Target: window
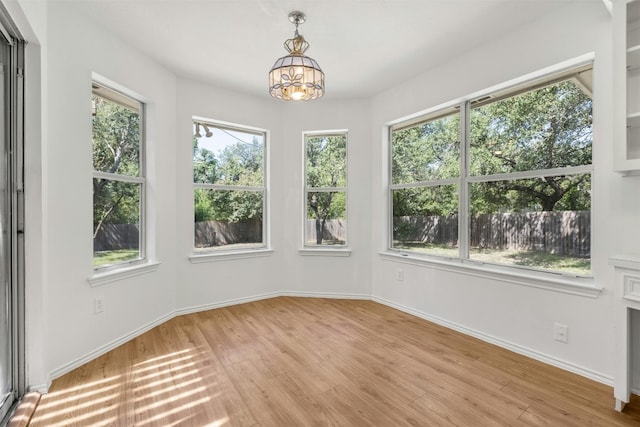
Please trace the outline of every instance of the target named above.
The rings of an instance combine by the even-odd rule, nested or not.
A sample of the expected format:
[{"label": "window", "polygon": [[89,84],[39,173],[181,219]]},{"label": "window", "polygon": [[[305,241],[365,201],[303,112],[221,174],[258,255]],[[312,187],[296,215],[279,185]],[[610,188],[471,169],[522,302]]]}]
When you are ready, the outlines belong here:
[{"label": "window", "polygon": [[262,248],[266,246],[264,219],[266,204],[266,166],[265,153],[266,131],[202,120],[194,120],[193,125],[194,230],[194,251],[198,253],[220,250],[241,250]]},{"label": "window", "polygon": [[93,154],[93,235],[94,253],[93,262],[94,268],[104,268],[145,259],[144,242],[144,201],[145,193],[144,148],[144,106],[141,102],[94,82],[92,86],[92,132]]},{"label": "window", "polygon": [[391,154],[390,198],[392,215],[390,249],[485,263],[551,271],[580,276],[590,276],[590,235],[592,135],[591,65],[549,78],[463,102],[456,106],[416,120],[392,126],[390,130]]},{"label": "window", "polygon": [[346,234],[347,226],[347,136],[346,132],[329,132],[320,134],[314,133],[304,133],[305,155],[305,221],[304,246],[345,246],[347,242]]}]

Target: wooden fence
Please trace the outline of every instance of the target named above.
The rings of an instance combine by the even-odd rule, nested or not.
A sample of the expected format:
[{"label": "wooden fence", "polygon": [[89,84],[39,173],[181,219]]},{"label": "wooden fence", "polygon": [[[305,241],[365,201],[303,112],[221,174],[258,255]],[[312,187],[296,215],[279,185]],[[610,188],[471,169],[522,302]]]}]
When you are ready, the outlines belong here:
[{"label": "wooden fence", "polygon": [[94,239],[94,251],[98,252],[102,251],[139,248],[139,229],[137,224],[103,224]]},{"label": "wooden fence", "polygon": [[[589,211],[560,211],[556,212],[545,212],[486,214],[471,217],[471,236],[470,247],[475,248],[506,250],[532,250],[574,257],[590,257],[590,238],[591,220]],[[451,245],[457,245],[458,237],[458,216],[430,216],[426,217],[412,216],[394,217],[394,240]],[[235,223],[212,221],[199,222],[195,224],[194,234],[196,247],[207,247],[237,243],[252,243],[262,241],[262,220],[252,220]],[[138,225],[124,224],[117,225],[105,224],[94,240],[94,251],[138,248],[139,243]],[[346,222],[342,220],[327,220],[322,240],[345,241]],[[315,220],[309,219],[306,223],[306,234],[310,241],[315,242],[316,231]]]},{"label": "wooden fence", "polygon": [[195,247],[209,247],[240,243],[254,243],[263,241],[262,223],[262,219],[256,219],[237,222],[211,221],[196,222],[194,232],[194,243]]},{"label": "wooden fence", "polygon": [[[589,257],[591,244],[590,239],[591,220],[589,211],[556,211],[548,212],[485,214],[470,217],[471,238],[470,247],[475,248],[505,250],[530,250],[575,257]],[[420,217],[406,217],[394,217],[394,240],[453,245],[457,245],[458,235],[458,216],[442,217],[438,216]]]},{"label": "wooden fence", "polygon": [[[262,220],[251,220],[234,223],[214,221],[196,222],[194,229],[195,247],[207,247],[238,243],[253,243],[262,241]],[[94,251],[103,251],[139,248],[139,230],[137,224],[104,224],[94,239]]]},{"label": "wooden fence", "polygon": [[[346,241],[346,221],[339,219],[332,219],[326,221],[322,237],[323,241],[343,243]],[[305,226],[306,226],[305,234],[308,242],[315,244],[317,240],[316,221],[315,219],[307,219]]]}]

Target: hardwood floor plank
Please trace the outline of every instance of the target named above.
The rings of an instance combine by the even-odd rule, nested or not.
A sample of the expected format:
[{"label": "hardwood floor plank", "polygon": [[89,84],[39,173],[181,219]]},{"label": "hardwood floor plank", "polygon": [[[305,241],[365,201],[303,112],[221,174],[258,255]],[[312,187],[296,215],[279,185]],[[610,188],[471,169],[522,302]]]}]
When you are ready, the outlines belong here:
[{"label": "hardwood floor plank", "polygon": [[24,395],[19,404],[13,416],[7,425],[7,427],[24,427],[28,426],[34,412],[41,398],[41,394],[38,392],[29,392]]},{"label": "hardwood floor plank", "polygon": [[614,412],[612,388],[370,301],[282,297],[176,317],[54,381],[48,394],[42,396],[28,425],[52,427],[83,426],[240,426],[244,427],[333,426],[625,426],[640,425],[640,399],[635,395],[623,413]]},{"label": "hardwood floor plank", "polygon": [[319,396],[325,407],[330,408],[333,417],[338,421],[339,425],[346,426],[365,426],[384,425],[393,426],[398,425],[395,420],[393,415],[387,411],[385,407],[365,397],[361,397],[353,390],[346,386],[341,385],[330,390],[324,393]]}]

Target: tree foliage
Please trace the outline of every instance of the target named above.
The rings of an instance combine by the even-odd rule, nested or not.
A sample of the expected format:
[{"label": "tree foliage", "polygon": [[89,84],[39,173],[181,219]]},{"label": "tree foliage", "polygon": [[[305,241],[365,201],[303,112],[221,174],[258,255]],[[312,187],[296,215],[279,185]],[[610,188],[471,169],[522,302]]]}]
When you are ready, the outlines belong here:
[{"label": "tree foliage", "polygon": [[[133,110],[101,97],[93,95],[92,100],[96,108],[96,112],[92,119],[93,165],[95,171],[121,175],[140,176],[140,112]],[[103,224],[135,224],[139,223],[140,207],[140,184],[100,178],[93,178],[94,236],[98,233]]]},{"label": "tree foliage", "polygon": [[194,182],[229,186],[252,187],[257,189],[196,189],[194,195],[194,210],[196,222],[212,220],[232,222],[238,222],[253,219],[262,219],[263,211],[263,184],[264,180],[263,163],[263,144],[255,135],[251,142],[239,141],[228,145],[218,154],[199,146],[197,137],[193,139],[194,155],[193,153]]},{"label": "tree foliage", "polygon": [[[592,148],[592,101],[573,81],[564,81],[504,99],[471,107],[469,170],[470,176],[482,176],[551,169],[591,164]],[[460,177],[460,113],[453,113],[410,127],[394,131],[392,135],[392,184],[406,184],[435,181]],[[544,177],[527,179],[498,179],[470,185],[471,213],[481,213],[568,210],[588,210],[590,206],[590,174],[550,175]],[[457,210],[459,188],[453,185],[398,189],[393,191],[393,216],[422,215],[448,215]]]},{"label": "tree foliage", "polygon": [[316,244],[322,244],[327,220],[332,219],[344,219],[346,215],[346,193],[342,191],[314,191],[314,189],[334,189],[346,187],[347,166],[346,145],[346,136],[342,135],[322,136],[305,137],[306,154],[307,218],[315,220],[316,238]]},{"label": "tree foliage", "polygon": [[394,132],[392,140],[392,180],[393,184],[404,183],[414,183],[460,177],[460,115],[456,113],[440,118]]},{"label": "tree foliage", "polygon": [[[471,136],[470,171],[472,175],[485,175],[559,168],[592,164],[592,100],[572,81],[566,81],[473,109],[471,117]],[[473,195],[472,200],[485,206],[472,205],[472,211],[487,212],[497,212],[506,206],[516,211],[531,210],[586,210],[590,208],[590,184],[589,175],[559,175],[527,180],[512,180],[496,181],[476,188],[485,190]]]}]

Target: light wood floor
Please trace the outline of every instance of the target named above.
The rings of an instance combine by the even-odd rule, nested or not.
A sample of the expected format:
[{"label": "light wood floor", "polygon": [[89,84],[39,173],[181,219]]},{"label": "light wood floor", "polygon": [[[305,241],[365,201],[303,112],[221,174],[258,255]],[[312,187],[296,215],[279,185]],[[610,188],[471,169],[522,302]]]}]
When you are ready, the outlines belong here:
[{"label": "light wood floor", "polygon": [[471,426],[621,426],[640,425],[640,400],[636,396],[623,414],[615,412],[611,388],[521,356],[370,301],[287,298],[283,297],[177,317],[54,381],[48,394],[42,397],[29,426],[261,426]]}]

